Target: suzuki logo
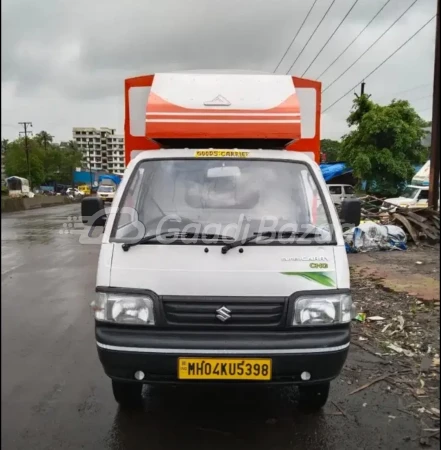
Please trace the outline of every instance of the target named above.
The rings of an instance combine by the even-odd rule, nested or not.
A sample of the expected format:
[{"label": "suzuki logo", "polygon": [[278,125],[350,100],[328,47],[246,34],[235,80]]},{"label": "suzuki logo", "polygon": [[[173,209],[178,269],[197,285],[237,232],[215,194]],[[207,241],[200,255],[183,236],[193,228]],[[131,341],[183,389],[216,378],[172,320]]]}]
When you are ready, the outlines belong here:
[{"label": "suzuki logo", "polygon": [[230,319],[231,319],[231,312],[227,307],[223,306],[222,307],[216,310],[216,318],[223,322],[225,322]]}]

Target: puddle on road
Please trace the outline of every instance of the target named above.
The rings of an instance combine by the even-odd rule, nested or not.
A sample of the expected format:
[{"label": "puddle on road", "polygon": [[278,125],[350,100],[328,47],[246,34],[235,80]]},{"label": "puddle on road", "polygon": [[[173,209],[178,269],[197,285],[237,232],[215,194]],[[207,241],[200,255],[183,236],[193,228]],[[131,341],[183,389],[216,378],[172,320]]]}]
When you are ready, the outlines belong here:
[{"label": "puddle on road", "polygon": [[[194,443],[204,441],[210,450],[227,448],[231,450],[249,448],[257,450],[271,448],[307,448],[311,450],[334,449],[336,431],[330,432],[335,423],[330,422],[331,416],[321,413],[312,416],[296,410],[296,390],[291,388],[246,388],[213,388],[171,387],[163,387],[147,388],[144,392],[144,410],[128,414],[120,410],[116,415],[113,426],[107,438],[106,447],[112,450],[130,448],[137,449],[140,442],[148,442],[151,450],[166,448],[196,448]],[[173,428],[172,434],[169,427]]]}]

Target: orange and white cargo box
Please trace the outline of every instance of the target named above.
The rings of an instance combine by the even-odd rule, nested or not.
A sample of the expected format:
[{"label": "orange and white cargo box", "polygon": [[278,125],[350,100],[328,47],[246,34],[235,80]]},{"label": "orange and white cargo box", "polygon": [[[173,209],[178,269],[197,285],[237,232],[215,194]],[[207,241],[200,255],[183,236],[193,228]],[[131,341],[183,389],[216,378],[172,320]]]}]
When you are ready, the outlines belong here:
[{"label": "orange and white cargo box", "polygon": [[284,75],[260,74],[226,74],[160,73],[125,79],[125,158],[126,164],[141,151],[170,147],[177,148],[271,148],[305,152],[318,163],[320,158],[320,136],[321,82]]}]

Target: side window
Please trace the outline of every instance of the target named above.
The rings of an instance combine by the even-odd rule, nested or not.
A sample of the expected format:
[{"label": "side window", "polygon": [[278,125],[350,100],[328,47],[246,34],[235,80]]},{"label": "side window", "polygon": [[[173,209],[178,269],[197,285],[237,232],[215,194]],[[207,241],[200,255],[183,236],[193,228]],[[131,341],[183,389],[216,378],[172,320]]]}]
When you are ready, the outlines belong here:
[{"label": "side window", "polygon": [[349,195],[353,195],[354,193],[354,188],[351,186],[345,186],[345,193]]},{"label": "side window", "polygon": [[309,170],[302,170],[302,175],[305,185],[306,196],[309,204],[309,209],[310,221],[312,225],[320,226],[328,224],[326,213],[320,194],[314,181]]},{"label": "side window", "polygon": [[[131,208],[135,209],[137,205],[137,201],[139,197],[139,191],[143,177],[144,169],[140,168],[137,172],[133,181],[129,187],[123,206],[126,208]],[[121,214],[118,223],[118,228],[121,228],[135,221],[135,211],[129,212],[130,210],[126,212]]]},{"label": "side window", "polygon": [[342,194],[342,190],[341,186],[329,186],[329,190],[332,195],[340,195]]},{"label": "side window", "polygon": [[419,192],[418,200],[428,200],[428,196],[429,192],[428,190],[423,190]]}]

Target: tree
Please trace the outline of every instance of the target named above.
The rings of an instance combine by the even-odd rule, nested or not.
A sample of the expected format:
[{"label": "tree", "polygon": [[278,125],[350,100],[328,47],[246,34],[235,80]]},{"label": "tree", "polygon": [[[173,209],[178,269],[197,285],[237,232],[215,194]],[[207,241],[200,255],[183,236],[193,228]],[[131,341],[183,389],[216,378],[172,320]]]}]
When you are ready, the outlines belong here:
[{"label": "tree", "polygon": [[425,122],[410,105],[408,101],[400,100],[393,100],[390,105],[382,106],[376,104],[363,95],[355,98],[353,109],[347,120],[349,126],[356,126],[356,128],[343,138],[340,156],[353,170],[354,177],[367,182],[366,190],[371,193],[375,193],[387,196],[393,196],[397,194],[406,182],[409,182],[414,174],[414,165],[425,163],[427,152],[421,143],[424,133]]},{"label": "tree", "polygon": [[9,144],[9,140],[7,139],[2,139],[1,144],[1,148],[2,152],[6,152],[6,151],[8,148]]},{"label": "tree", "polygon": [[333,140],[329,139],[323,139],[320,143],[321,149],[321,153],[324,153],[326,156],[326,162],[332,162],[339,161],[339,154],[341,147],[341,143],[338,141]]},{"label": "tree", "polygon": [[35,137],[35,139],[38,143],[41,146],[46,150],[47,150],[49,145],[53,142],[53,136],[51,135],[47,132],[43,130],[42,131],[38,133]]},{"label": "tree", "polygon": [[[81,166],[82,154],[77,148],[75,142],[71,141],[66,148],[62,148],[57,144],[53,143],[53,138],[49,133],[41,132],[33,138],[28,138],[31,172],[31,182],[32,186],[38,186],[45,182],[53,182],[65,184],[71,184],[75,167]],[[2,149],[7,147],[7,151],[5,154],[5,171],[8,176],[20,176],[28,179],[28,173],[24,141],[24,138],[20,138],[10,143],[2,140]],[[44,146],[46,141],[46,149]]]},{"label": "tree", "polygon": [[355,97],[351,111],[351,112],[347,120],[348,126],[359,126],[365,114],[366,114],[372,110],[375,104],[370,100],[370,95],[364,94],[361,95],[355,94]]},{"label": "tree", "polygon": [[[25,178],[28,178],[28,169],[27,165],[24,138],[20,138],[8,144],[6,155],[5,156],[5,171],[8,176],[17,176]],[[33,139],[28,139],[29,153],[30,167],[31,177],[30,181],[32,186],[39,186],[45,177],[45,174],[43,164],[43,155],[41,149]]]},{"label": "tree", "polygon": [[81,151],[79,150],[76,141],[69,141],[65,150],[61,150],[61,153],[63,153],[63,162],[62,167],[63,167],[62,171],[64,178],[73,184],[73,173],[76,167],[80,167],[81,165],[83,156]]}]

